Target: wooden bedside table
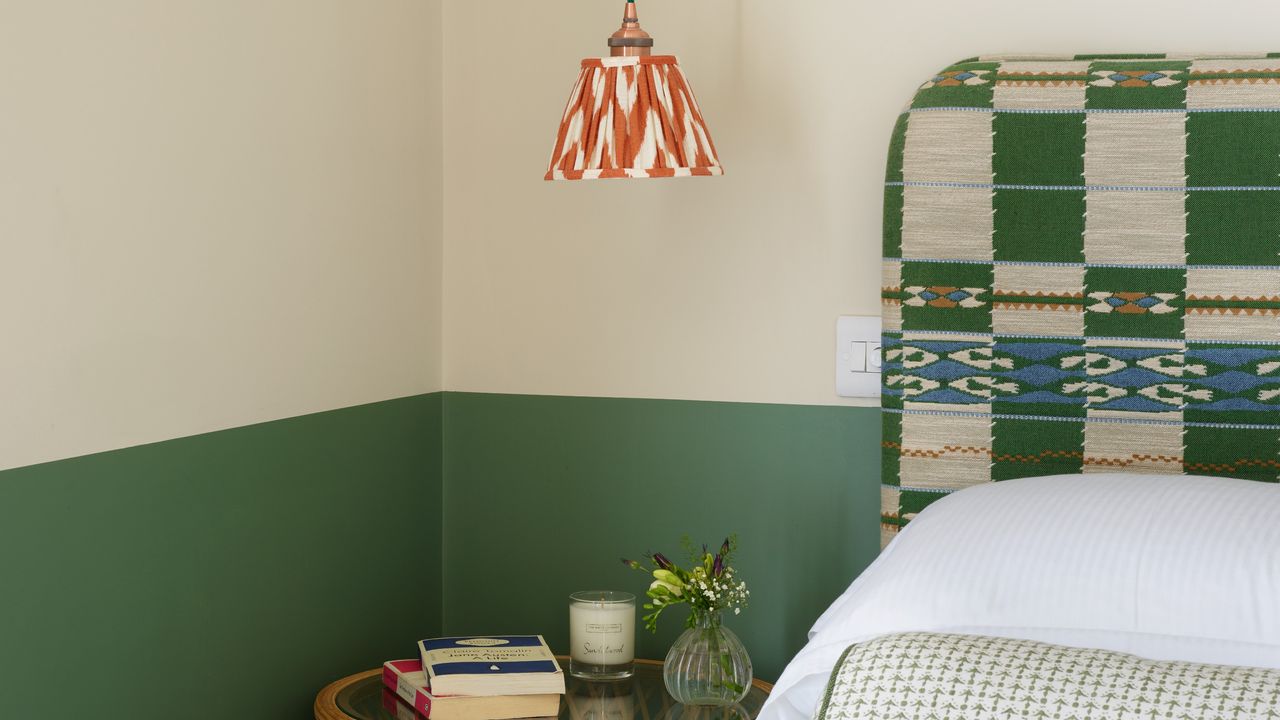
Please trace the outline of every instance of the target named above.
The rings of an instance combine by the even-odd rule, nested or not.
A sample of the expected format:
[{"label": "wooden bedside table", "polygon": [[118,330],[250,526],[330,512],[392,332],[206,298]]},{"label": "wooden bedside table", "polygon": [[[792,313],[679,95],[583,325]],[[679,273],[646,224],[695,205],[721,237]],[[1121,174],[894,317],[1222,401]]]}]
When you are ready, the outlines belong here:
[{"label": "wooden bedside table", "polygon": [[[753,681],[751,689],[740,705],[730,708],[685,707],[678,704],[667,694],[662,677],[662,662],[637,659],[635,676],[627,680],[614,682],[589,682],[569,676],[567,669],[568,659],[560,656],[559,661],[565,670],[566,692],[561,702],[559,720],[755,720],[773,685],[760,680]],[[314,707],[316,720],[404,720],[417,717],[413,710],[382,685],[381,668],[358,674],[332,683],[318,694]]]}]

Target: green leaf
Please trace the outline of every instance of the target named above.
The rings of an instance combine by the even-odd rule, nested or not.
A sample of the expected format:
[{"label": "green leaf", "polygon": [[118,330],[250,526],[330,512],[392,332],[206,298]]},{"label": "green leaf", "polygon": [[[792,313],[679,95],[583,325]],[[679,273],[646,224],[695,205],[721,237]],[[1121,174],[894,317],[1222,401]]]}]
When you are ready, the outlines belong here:
[{"label": "green leaf", "polygon": [[[734,674],[733,672],[732,659],[730,654],[726,653],[720,656],[720,660],[721,668],[728,678],[732,678]],[[727,679],[721,682],[721,685],[737,693],[743,692],[743,686]]]}]

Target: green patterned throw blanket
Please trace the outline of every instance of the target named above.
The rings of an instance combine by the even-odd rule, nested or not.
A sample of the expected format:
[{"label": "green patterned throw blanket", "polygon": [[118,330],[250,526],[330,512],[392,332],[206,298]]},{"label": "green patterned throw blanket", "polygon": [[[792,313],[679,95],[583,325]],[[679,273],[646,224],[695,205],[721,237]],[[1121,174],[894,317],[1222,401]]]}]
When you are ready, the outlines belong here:
[{"label": "green patterned throw blanket", "polygon": [[971,485],[1030,476],[1108,472],[1211,475],[1274,482],[1280,477],[1280,57],[1263,53],[1245,56],[1110,56],[978,58],[958,63],[925,80],[897,125],[889,152],[884,221],[884,437],[882,525],[886,542],[928,504],[948,493]]},{"label": "green patterned throw blanket", "polygon": [[818,720],[1164,720],[1277,720],[1280,716],[1280,671],[1175,662],[1158,662],[1109,651],[1071,648],[1021,640],[944,634],[913,633],[888,636],[852,646],[835,667]]}]

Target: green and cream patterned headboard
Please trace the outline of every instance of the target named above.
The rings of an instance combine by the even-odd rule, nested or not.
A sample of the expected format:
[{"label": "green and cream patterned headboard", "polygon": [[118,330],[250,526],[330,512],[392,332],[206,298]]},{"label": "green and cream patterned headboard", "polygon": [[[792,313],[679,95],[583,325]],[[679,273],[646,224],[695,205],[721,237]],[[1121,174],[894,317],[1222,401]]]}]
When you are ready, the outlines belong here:
[{"label": "green and cream patterned headboard", "polygon": [[923,84],[893,133],[885,195],[883,311],[885,335],[882,525],[886,541],[927,504],[947,493],[974,484],[1036,475],[1122,471],[1219,475],[1275,482],[1280,476],[1280,59],[1258,56],[1079,56],[1072,58],[978,58],[953,65]]}]

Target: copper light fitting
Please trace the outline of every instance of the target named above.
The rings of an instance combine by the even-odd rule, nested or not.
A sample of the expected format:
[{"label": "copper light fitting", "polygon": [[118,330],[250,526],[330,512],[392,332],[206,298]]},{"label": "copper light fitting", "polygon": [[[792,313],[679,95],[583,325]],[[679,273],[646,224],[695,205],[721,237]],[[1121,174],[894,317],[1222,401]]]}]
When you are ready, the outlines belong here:
[{"label": "copper light fitting", "polygon": [[617,57],[630,56],[650,56],[654,43],[653,38],[640,27],[636,5],[634,0],[628,0],[625,9],[621,27],[608,40],[611,56]]}]

